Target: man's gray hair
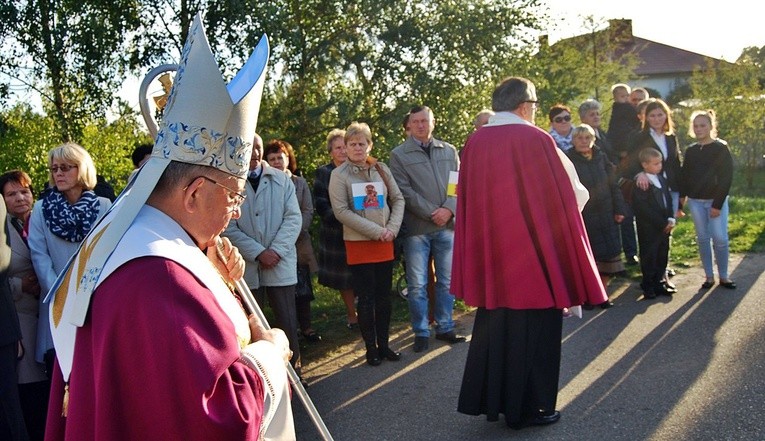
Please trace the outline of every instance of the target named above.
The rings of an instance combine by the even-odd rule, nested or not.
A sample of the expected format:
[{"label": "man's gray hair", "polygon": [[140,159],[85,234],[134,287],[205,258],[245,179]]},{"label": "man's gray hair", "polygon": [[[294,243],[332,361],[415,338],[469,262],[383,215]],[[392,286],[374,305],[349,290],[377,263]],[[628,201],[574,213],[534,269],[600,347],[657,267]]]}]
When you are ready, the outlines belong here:
[{"label": "man's gray hair", "polygon": [[495,89],[492,95],[492,108],[495,112],[506,111],[514,111],[524,103],[534,100],[535,88],[534,84],[528,79],[520,77],[508,77],[501,82]]},{"label": "man's gray hair", "polygon": [[194,164],[190,164],[177,161],[171,161],[165,169],[158,181],[151,195],[165,196],[170,191],[188,185],[193,178],[201,176],[208,176],[213,168],[206,166]]}]

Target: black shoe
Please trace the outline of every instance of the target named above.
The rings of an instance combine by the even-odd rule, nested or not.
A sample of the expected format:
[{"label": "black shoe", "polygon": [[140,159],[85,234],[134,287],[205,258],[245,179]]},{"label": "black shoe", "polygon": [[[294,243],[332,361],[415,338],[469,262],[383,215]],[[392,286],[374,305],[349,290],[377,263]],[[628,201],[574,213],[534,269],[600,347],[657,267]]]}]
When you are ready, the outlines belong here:
[{"label": "black shoe", "polygon": [[610,301],[608,299],[607,301],[602,303],[599,305],[601,309],[606,309],[611,307],[615,305]]},{"label": "black shoe", "polygon": [[559,421],[561,416],[560,412],[556,410],[556,411],[541,413],[528,422],[529,425],[547,425],[555,423]]},{"label": "black shoe", "polygon": [[392,350],[389,348],[384,348],[382,349],[378,349],[379,355],[381,359],[386,359],[389,361],[399,361],[401,358],[401,354],[400,352],[396,352]]},{"label": "black shoe", "polygon": [[366,356],[367,364],[372,366],[376,366],[380,365],[382,361],[379,355],[379,353],[376,347],[368,347],[366,352]]},{"label": "black shoe", "polygon": [[414,341],[413,350],[415,352],[422,352],[428,349],[428,337],[420,337],[416,336]]},{"label": "black shoe", "polygon": [[677,292],[677,290],[676,285],[675,285],[668,281],[663,281],[662,283],[662,287],[666,290],[673,293]]},{"label": "black shoe", "polygon": [[737,287],[736,283],[732,281],[722,282],[722,280],[719,284],[723,287],[729,289],[736,289]]},{"label": "black shoe", "polygon": [[628,256],[626,259],[626,264],[630,266],[634,266],[639,264],[639,260],[637,256],[633,255],[632,256]]},{"label": "black shoe", "polygon": [[449,343],[449,344],[453,344],[466,341],[466,337],[456,335],[454,331],[449,331],[449,332],[438,334],[436,334],[435,338]]},{"label": "black shoe", "polygon": [[312,330],[307,333],[301,331],[302,336],[308,341],[314,343],[320,342],[322,338],[321,337],[316,331]]},{"label": "black shoe", "polygon": [[673,277],[676,275],[676,271],[675,270],[671,268],[667,268],[666,271],[667,276],[669,277]]}]

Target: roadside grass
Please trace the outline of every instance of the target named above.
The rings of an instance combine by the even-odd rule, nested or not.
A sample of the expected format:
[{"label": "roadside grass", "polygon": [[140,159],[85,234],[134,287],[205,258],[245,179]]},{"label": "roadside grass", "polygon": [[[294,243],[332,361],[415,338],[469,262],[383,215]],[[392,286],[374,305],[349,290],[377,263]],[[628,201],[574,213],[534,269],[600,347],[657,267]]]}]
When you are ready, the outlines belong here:
[{"label": "roadside grass", "polygon": [[[765,170],[759,170],[754,180],[755,186],[751,189],[746,187],[741,173],[736,173],[729,203],[730,207],[729,226],[730,249],[732,253],[765,252]],[[318,343],[309,343],[301,339],[301,352],[304,364],[321,359],[336,352],[350,343],[357,343],[362,348],[359,329],[350,330],[346,328],[346,317],[344,305],[338,292],[319,285],[314,276],[314,289],[316,298],[312,303],[313,326],[322,336],[322,341]],[[680,271],[700,264],[698,256],[694,227],[690,215],[680,219],[673,234],[670,261],[670,266]],[[391,334],[409,328],[407,302],[397,294],[392,293],[393,312],[391,322]],[[627,278],[633,281],[640,281],[640,267],[627,267]],[[396,280],[403,275],[402,265],[397,263],[394,268],[394,289]],[[459,300],[455,306],[455,311],[462,312],[471,310]]]}]

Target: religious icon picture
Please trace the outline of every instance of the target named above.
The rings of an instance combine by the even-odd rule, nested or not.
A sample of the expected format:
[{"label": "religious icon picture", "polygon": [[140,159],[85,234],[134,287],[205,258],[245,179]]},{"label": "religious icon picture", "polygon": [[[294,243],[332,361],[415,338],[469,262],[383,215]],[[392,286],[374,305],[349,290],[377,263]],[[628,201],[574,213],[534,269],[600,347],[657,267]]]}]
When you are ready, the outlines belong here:
[{"label": "religious icon picture", "polygon": [[354,204],[354,208],[357,210],[372,209],[380,209],[384,207],[384,186],[382,182],[370,182],[366,183],[356,183],[352,184],[352,188]]}]

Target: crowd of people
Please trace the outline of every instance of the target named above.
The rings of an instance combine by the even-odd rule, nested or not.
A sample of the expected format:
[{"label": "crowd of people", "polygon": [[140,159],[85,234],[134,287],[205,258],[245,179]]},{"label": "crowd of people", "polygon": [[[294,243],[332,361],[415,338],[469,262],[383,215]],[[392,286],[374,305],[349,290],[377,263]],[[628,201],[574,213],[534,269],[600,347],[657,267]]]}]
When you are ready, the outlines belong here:
[{"label": "crowd of people", "polygon": [[[728,199],[734,165],[726,143],[717,137],[717,121],[713,110],[693,112],[690,131],[696,142],[685,150],[678,143],[668,105],[641,89],[617,83],[613,88],[614,103],[607,132],[601,126],[602,104],[592,99],[580,103],[577,126],[567,105],[557,104],[549,108],[549,133],[533,125],[538,105],[534,84],[516,76],[500,83],[492,98],[492,110],[481,110],[474,120],[475,129],[459,153],[453,145],[432,136],[437,123],[432,108],[413,106],[404,119],[405,141],[392,150],[389,166],[370,155],[374,145],[371,128],[361,121],[329,132],[325,140],[330,162],[316,170],[312,187],[301,174],[293,147],[285,140],[274,139],[265,144],[253,129],[250,161],[238,168],[222,169],[178,159],[180,166],[156,166],[151,146],[140,145],[133,156],[136,181],[160,167],[153,192],[136,218],[133,235],[153,234],[170,239],[181,228],[191,236],[184,249],[144,252],[148,256],[123,266],[95,290],[116,292],[147,287],[151,265],[167,259],[189,269],[212,264],[229,284],[241,276],[260,306],[272,309],[276,331],[265,331],[259,323],[245,320],[246,342],[269,341],[301,378],[300,338],[313,344],[323,339],[312,323],[313,275],[322,286],[339,291],[345,307],[345,326],[360,333],[369,366],[401,360],[402,352],[390,346],[391,295],[396,239],[402,241],[414,353],[428,351],[431,337],[452,345],[466,340],[456,332],[453,311],[456,297],[478,308],[457,410],[495,420],[502,414],[511,428],[549,424],[561,418],[556,406],[560,353],[561,320],[576,306],[609,308],[608,282],[628,265],[640,265],[644,298],[675,294],[668,266],[671,233],[686,206],[692,216],[706,278],[700,286],[706,290],[715,285],[714,263],[720,287],[737,288],[728,273]],[[62,383],[46,298],[91,230],[107,212],[113,202],[93,192],[98,180],[92,158],[81,146],[68,142],[49,151],[49,183],[36,202],[31,178],[19,169],[0,175],[7,250],[1,250],[3,315],[15,310],[13,319],[2,317],[2,372],[3,392],[4,428],[17,439],[42,439],[49,406],[59,412],[58,392],[68,394],[67,372]],[[220,288],[200,274],[201,285],[166,261],[173,281],[167,289],[197,298],[199,284],[214,293]],[[204,226],[209,207],[196,199],[202,189],[223,191],[230,205],[217,220],[220,228]],[[240,366],[227,368],[229,381],[265,382]],[[80,357],[88,362],[109,352],[96,341]],[[119,304],[95,302],[93,314],[115,315]],[[319,215],[318,248],[315,253],[310,232],[314,214]],[[205,318],[189,309],[176,324],[198,323]],[[66,425],[54,418],[49,433],[62,433]],[[82,330],[93,335],[104,324],[97,321]],[[186,180],[182,195],[170,192],[175,184]],[[232,397],[218,395],[221,413]],[[505,171],[487,178],[486,170],[499,168]],[[449,192],[449,183],[458,180],[456,195]],[[208,328],[206,332],[227,334],[234,331]],[[193,249],[197,257],[176,257]],[[237,353],[235,345],[219,351]],[[76,433],[94,434],[92,427]]]}]

